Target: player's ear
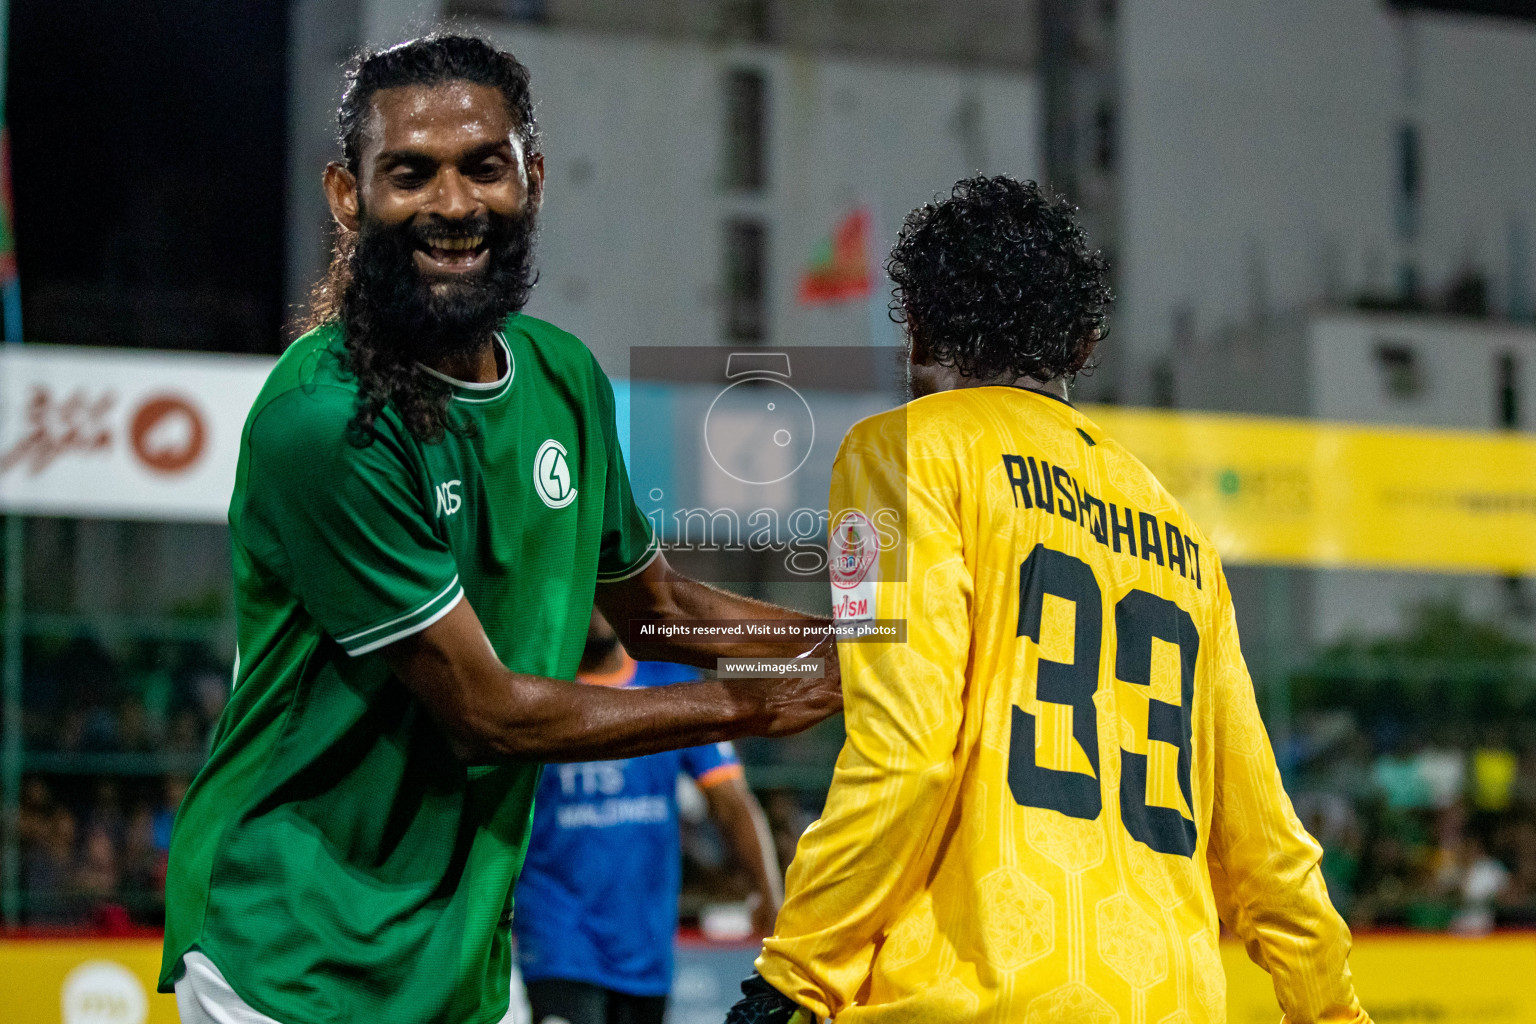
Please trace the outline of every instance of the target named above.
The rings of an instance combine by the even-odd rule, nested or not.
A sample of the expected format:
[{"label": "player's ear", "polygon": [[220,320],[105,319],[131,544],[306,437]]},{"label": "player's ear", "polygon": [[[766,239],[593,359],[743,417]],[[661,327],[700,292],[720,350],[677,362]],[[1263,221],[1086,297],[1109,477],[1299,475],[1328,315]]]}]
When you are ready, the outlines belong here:
[{"label": "player's ear", "polygon": [[929,349],[916,325],[909,316],[905,324],[908,360],[912,366],[924,366],[930,364],[931,358]]},{"label": "player's ear", "polygon": [[527,182],[529,207],[533,212],[537,213],[541,206],[544,195],[545,170],[543,153],[535,152],[528,157],[527,164]]},{"label": "player's ear", "polygon": [[1094,327],[1081,343],[1079,351],[1069,372],[1075,373],[1087,366],[1097,345],[1103,336],[1103,327]]},{"label": "player's ear", "polygon": [[331,162],[326,166],[323,176],[323,186],[332,216],[339,226],[348,231],[357,231],[359,223],[359,206],[357,177],[340,162]]}]

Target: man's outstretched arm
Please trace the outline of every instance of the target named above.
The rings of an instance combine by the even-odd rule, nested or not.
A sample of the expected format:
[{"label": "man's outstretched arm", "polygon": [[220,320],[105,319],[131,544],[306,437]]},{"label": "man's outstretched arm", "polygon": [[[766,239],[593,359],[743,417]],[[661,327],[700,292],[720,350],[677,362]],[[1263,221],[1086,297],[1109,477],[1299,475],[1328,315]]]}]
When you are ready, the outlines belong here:
[{"label": "man's outstretched arm", "polygon": [[840,681],[833,663],[822,676],[767,680],[736,679],[631,689],[594,687],[513,672],[501,665],[469,601],[461,600],[446,614],[423,630],[381,649],[394,672],[425,704],[446,731],[457,755],[471,762],[596,760],[630,757],[750,735],[781,736],[799,732],[841,709]]},{"label": "man's outstretched arm", "polygon": [[754,934],[761,937],[772,933],[775,919],[783,901],[782,875],[767,820],[760,805],[748,787],[739,766],[733,765],[734,771],[713,782],[707,776],[700,784],[707,802],[709,813],[738,863],[748,872],[753,881],[756,901],[750,909]]},{"label": "man's outstretched arm", "polygon": [[[637,659],[675,662],[713,670],[719,657],[759,658],[809,656],[836,659],[835,644],[820,641],[831,620],[781,607],[713,587],[677,573],[659,554],[643,571],[621,582],[598,585],[596,602],[606,618],[612,623],[626,649]],[[778,620],[823,630],[813,639],[780,640],[748,637],[710,638],[684,632],[672,637],[650,636],[640,631],[643,624],[661,624],[765,622]]]}]

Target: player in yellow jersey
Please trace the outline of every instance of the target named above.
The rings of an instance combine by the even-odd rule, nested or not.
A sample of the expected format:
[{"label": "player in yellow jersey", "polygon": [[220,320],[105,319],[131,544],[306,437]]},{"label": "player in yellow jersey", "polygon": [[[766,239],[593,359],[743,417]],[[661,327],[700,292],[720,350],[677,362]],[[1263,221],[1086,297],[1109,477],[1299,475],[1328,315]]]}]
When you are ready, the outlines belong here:
[{"label": "player in yellow jersey", "polygon": [[905,642],[841,642],[847,736],[822,817],[802,837],[788,877],[786,902],[731,1021],[944,1022],[1187,1024],[1225,1020],[1225,981],[1217,939],[1223,921],[1269,973],[1290,1022],[1365,1021],[1346,962],[1351,936],[1326,895],[1316,842],[1302,828],[1283,789],[1239,647],[1230,594],[1216,550],[1143,464],[1066,401],[1066,385],[1101,337],[1109,299],[1104,258],[1088,248],[1069,208],[1029,183],[976,177],[910,215],[888,263],[909,342],[913,402],[855,425],[834,464],[829,521],[834,599],[842,623],[906,621]]}]

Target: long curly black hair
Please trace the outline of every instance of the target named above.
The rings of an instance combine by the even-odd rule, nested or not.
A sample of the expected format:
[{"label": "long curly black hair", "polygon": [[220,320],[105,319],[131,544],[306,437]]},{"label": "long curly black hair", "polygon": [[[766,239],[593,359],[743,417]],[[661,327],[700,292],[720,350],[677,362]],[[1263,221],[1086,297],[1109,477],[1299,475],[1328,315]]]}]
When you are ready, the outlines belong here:
[{"label": "long curly black hair", "polygon": [[1043,382],[1074,375],[1088,366],[1096,343],[1107,333],[1107,314],[1113,298],[1108,282],[1108,266],[1101,252],[1090,248],[1067,200],[1046,194],[1036,183],[1001,176],[967,178],[956,183],[950,197],[917,208],[908,216],[886,265],[894,283],[891,319],[904,324],[932,361],[980,381],[1011,381],[1024,376]]},{"label": "long curly black hair", "polygon": [[[305,331],[335,321],[343,325],[347,368],[359,381],[358,409],[348,427],[348,439],[360,448],[372,442],[374,422],[388,404],[394,408],[412,434],[426,441],[438,441],[449,428],[447,410],[451,395],[449,387],[425,371],[410,351],[382,342],[380,334],[403,325],[371,324],[359,308],[357,233],[338,228],[328,274],[311,290],[308,314],[299,326]],[[476,37],[450,34],[433,34],[381,50],[359,52],[346,64],[344,93],[336,116],[343,163],[354,176],[359,174],[364,135],[374,95],[381,90],[406,86],[431,86],[461,80],[498,89],[511,112],[526,155],[539,152],[540,133],[530,92],[528,68],[513,56]],[[509,303],[520,309],[536,279],[526,247],[503,262],[521,261],[516,266],[503,266],[502,282],[512,290]],[[521,240],[531,246],[531,236]]]}]

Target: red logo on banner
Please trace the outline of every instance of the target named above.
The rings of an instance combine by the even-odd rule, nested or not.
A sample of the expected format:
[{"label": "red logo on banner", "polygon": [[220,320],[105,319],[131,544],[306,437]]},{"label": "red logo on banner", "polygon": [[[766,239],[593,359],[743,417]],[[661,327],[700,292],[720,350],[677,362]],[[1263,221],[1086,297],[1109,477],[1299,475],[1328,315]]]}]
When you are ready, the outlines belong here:
[{"label": "red logo on banner", "polygon": [[178,395],[159,395],[148,398],[135,412],[130,423],[131,448],[136,457],[148,468],[156,472],[170,474],[184,471],[199,459],[204,450],[207,432],[202,416],[190,401]]}]

